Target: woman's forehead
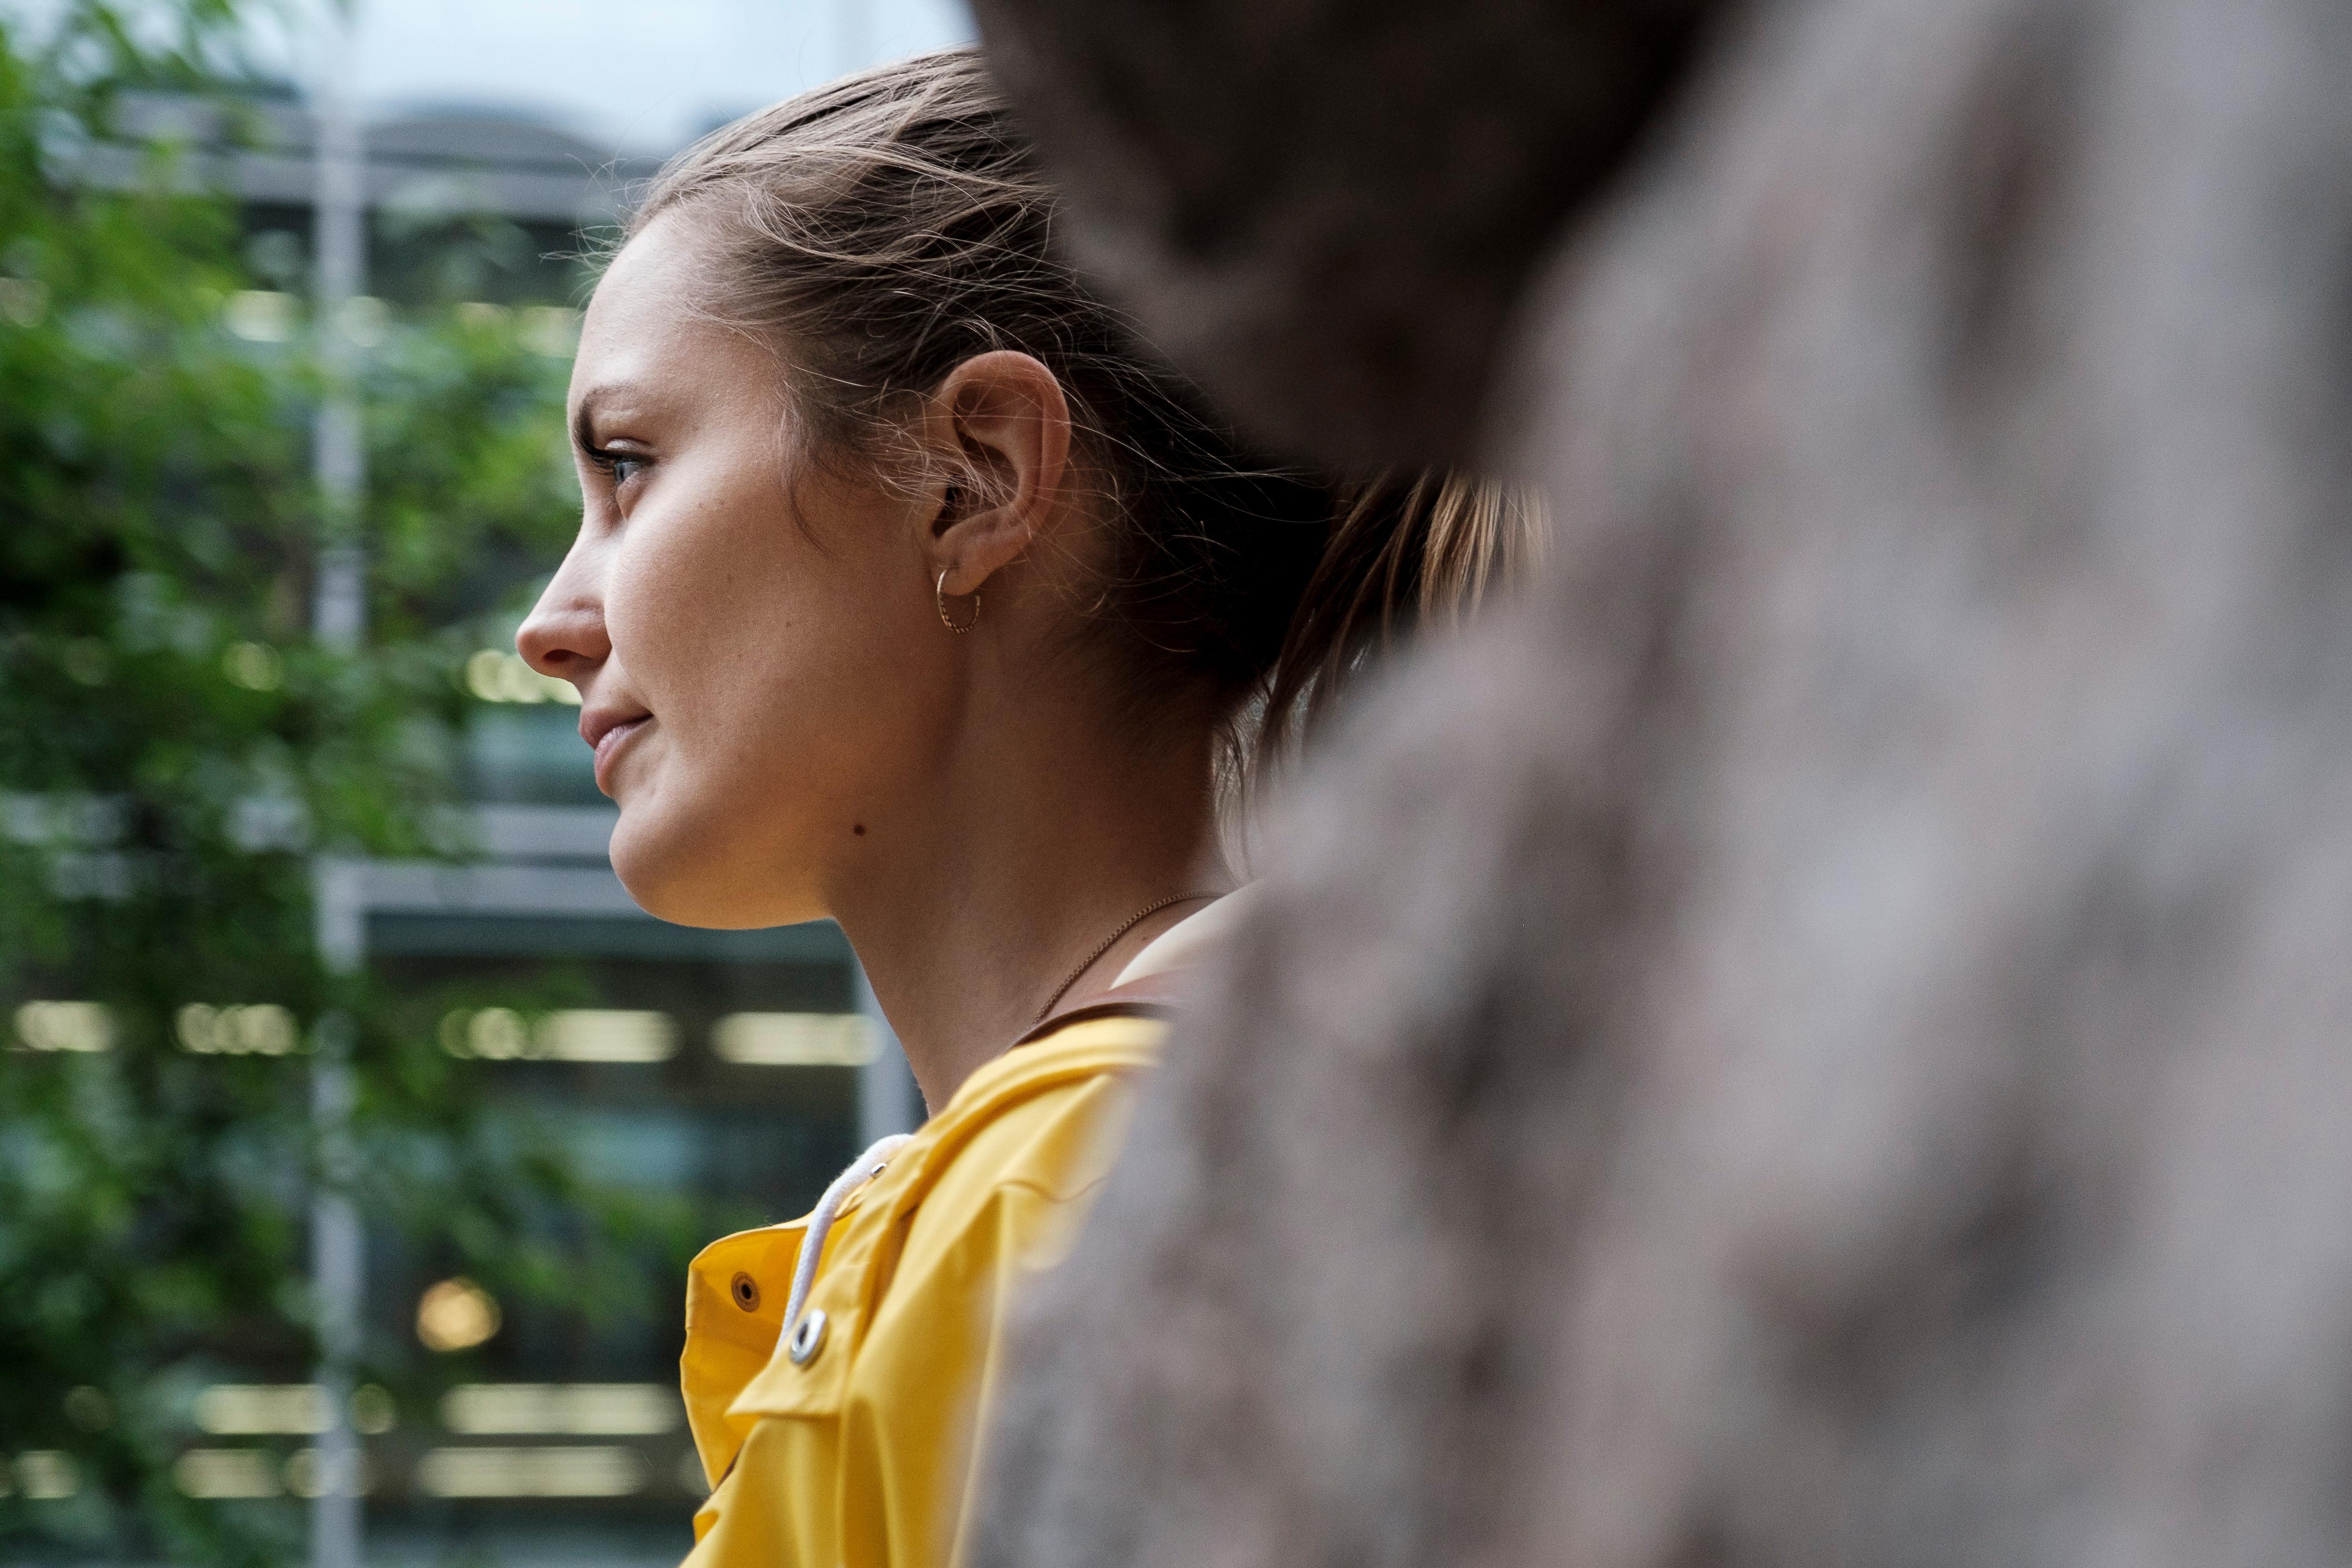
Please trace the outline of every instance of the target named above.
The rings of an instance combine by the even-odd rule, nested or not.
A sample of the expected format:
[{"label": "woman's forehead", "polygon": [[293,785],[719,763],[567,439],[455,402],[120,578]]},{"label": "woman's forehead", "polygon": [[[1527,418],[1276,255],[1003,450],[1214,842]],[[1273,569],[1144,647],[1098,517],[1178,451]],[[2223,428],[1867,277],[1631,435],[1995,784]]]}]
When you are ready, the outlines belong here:
[{"label": "woman's forehead", "polygon": [[589,301],[572,368],[573,407],[583,407],[583,393],[601,387],[628,386],[653,389],[702,386],[715,391],[738,392],[775,381],[773,359],[742,334],[721,327],[694,307],[700,264],[693,227],[665,213],[630,240],[614,258]]},{"label": "woman's forehead", "polygon": [[688,284],[697,261],[684,229],[664,214],[627,242],[612,259],[592,295],[583,322],[583,353],[592,349],[591,339],[633,340],[690,318]]}]

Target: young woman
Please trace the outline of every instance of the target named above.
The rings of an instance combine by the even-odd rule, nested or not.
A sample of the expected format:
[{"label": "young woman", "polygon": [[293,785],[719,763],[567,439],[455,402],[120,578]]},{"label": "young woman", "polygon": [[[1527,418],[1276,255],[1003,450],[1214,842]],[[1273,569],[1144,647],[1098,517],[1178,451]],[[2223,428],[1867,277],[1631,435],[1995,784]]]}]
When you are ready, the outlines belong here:
[{"label": "young woman", "polygon": [[1255,755],[1280,745],[1390,635],[1467,605],[1527,541],[1528,519],[1493,490],[1444,475],[1339,485],[1252,457],[1059,258],[1055,206],[973,55],[959,50],[876,70],[751,117],[687,152],[656,182],[586,312],[570,403],[585,502],[581,535],[518,639],[534,667],[576,684],[600,786],[621,805],[613,864],[649,912],[690,925],[752,928],[831,916],[855,944],[932,1111],[920,1133],[869,1150],[804,1220],[714,1243],[690,1279],[684,1392],[713,1494],[697,1519],[696,1563],[764,1567],[949,1563],[953,1555],[1007,1296],[1066,1249],[1112,1153],[1137,1075],[1150,1064],[1167,978],[1215,936],[1234,876],[1220,854],[1219,807]]}]

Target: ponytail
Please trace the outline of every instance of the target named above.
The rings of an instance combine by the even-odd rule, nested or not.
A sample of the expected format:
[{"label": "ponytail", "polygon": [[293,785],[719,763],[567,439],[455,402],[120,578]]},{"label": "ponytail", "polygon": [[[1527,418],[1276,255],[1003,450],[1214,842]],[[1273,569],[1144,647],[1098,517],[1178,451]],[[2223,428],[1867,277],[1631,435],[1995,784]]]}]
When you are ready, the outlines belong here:
[{"label": "ponytail", "polygon": [[1478,608],[1491,589],[1524,576],[1542,554],[1546,523],[1539,497],[1525,487],[1476,479],[1451,468],[1391,474],[1338,488],[1331,533],[1293,612],[1247,747],[1255,759],[1280,756],[1310,732],[1366,664],[1422,630],[1452,628]]}]

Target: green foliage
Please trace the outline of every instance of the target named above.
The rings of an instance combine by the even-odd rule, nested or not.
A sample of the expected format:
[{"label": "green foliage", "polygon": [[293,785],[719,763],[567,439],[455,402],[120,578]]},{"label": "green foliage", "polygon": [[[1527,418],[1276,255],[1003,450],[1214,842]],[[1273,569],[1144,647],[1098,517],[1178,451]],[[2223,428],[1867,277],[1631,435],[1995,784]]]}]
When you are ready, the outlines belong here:
[{"label": "green foliage", "polygon": [[[568,542],[578,519],[578,491],[561,417],[570,360],[543,351],[556,343],[530,344],[531,318],[475,303],[431,321],[396,328],[373,359],[364,380],[373,463],[370,500],[373,611],[381,635],[415,639],[466,615],[494,608],[518,580],[546,570]],[[561,331],[561,320],[541,320],[540,333]]]},{"label": "green foliage", "polygon": [[[556,1151],[486,1099],[480,1068],[439,1052],[402,999],[323,966],[312,932],[311,853],[434,853],[436,810],[453,799],[463,625],[560,553],[576,505],[560,459],[562,363],[531,349],[516,319],[482,312],[394,324],[364,371],[373,481],[365,531],[373,563],[371,646],[355,657],[319,649],[304,634],[319,502],[307,471],[317,379],[304,353],[226,331],[223,311],[248,277],[235,206],[195,189],[173,148],[124,143],[116,112],[128,86],[215,94],[233,17],[221,0],[188,0],[133,32],[115,6],[76,3],[35,47],[0,24],[0,999],[87,999],[109,1009],[111,1048],[96,1051],[0,1050],[0,1464],[30,1451],[68,1454],[81,1484],[69,1500],[28,1497],[27,1469],[0,1469],[0,1544],[47,1542],[129,1558],[264,1565],[299,1541],[293,1507],[194,1501],[171,1482],[192,1388],[222,1369],[299,1380],[314,1358],[302,1280],[306,1186],[314,1160],[304,1054],[192,1055],[182,1009],[272,1003],[304,1034],[331,1009],[354,1020],[362,1207],[451,1240],[492,1288],[612,1295],[643,1274],[612,1260],[675,1234],[660,1213],[584,1192]],[[371,1374],[399,1390],[412,1370],[400,1345],[371,1344]],[[134,178],[92,178],[91,150],[122,154]],[[594,1224],[550,1227],[549,1213],[593,1216]]]}]

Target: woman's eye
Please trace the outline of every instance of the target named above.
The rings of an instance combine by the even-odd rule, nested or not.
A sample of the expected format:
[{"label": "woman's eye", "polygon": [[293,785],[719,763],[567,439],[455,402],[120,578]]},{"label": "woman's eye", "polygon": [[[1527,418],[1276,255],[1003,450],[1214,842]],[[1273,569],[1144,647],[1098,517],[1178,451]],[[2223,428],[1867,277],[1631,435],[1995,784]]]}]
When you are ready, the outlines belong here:
[{"label": "woman's eye", "polygon": [[605,476],[614,490],[618,492],[631,479],[651,466],[650,460],[640,454],[605,447],[602,448],[584,448],[589,462]]}]

